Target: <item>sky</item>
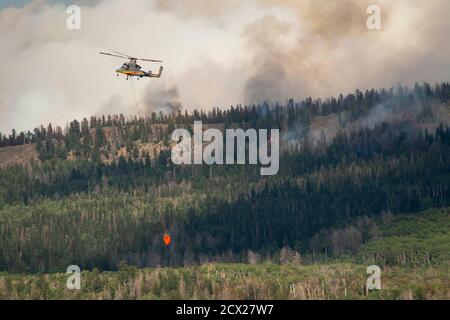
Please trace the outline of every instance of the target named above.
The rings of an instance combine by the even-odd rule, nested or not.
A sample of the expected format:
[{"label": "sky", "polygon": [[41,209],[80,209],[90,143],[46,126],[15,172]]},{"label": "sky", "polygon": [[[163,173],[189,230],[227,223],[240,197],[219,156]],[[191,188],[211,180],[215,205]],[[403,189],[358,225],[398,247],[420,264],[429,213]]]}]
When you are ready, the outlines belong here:
[{"label": "sky", "polygon": [[[50,123],[64,126],[68,121],[101,114],[147,115],[151,112],[201,109],[208,110],[215,106],[225,108],[239,103],[284,102],[289,98],[300,99],[310,96],[323,98],[360,89],[388,87],[426,81],[432,83],[448,81],[450,77],[450,23],[447,16],[450,11],[450,0],[246,0],[136,0],[20,1],[0,0],[0,65],[2,72],[0,79],[0,131],[25,130]],[[116,76],[114,71],[125,61],[117,58],[99,55],[98,51],[115,50],[139,57],[164,60],[164,72],[161,79],[142,79],[134,82],[136,101],[131,81]],[[81,30],[69,30],[66,26],[67,14],[66,9],[69,4],[78,4],[81,10]],[[381,10],[381,30],[369,30],[366,26],[367,6],[377,4]],[[157,71],[160,65],[141,62],[143,69]]]}]

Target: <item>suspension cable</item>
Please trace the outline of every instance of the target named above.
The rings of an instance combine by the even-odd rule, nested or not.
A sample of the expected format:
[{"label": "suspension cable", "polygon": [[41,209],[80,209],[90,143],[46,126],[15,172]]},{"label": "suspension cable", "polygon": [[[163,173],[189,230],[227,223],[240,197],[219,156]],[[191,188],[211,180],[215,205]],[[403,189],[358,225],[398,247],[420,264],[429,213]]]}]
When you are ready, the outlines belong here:
[{"label": "suspension cable", "polygon": [[135,88],[133,80],[133,76],[131,76],[131,84],[132,88],[135,101],[136,105],[136,107],[138,118],[138,120],[140,116],[139,113],[139,106],[138,101],[136,95]]}]

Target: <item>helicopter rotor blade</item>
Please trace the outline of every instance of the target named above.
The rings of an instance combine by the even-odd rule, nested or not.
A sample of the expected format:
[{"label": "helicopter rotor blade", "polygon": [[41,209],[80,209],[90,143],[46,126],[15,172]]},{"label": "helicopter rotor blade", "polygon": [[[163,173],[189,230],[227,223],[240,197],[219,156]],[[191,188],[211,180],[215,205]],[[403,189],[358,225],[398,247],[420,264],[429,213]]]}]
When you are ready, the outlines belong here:
[{"label": "helicopter rotor blade", "polygon": [[101,52],[98,53],[101,54],[111,56],[122,58],[126,59],[130,59],[128,57],[117,55],[109,53]]},{"label": "helicopter rotor blade", "polygon": [[164,62],[160,60],[148,59],[136,59],[138,60],[152,62],[157,62],[161,63]]},{"label": "helicopter rotor blade", "polygon": [[152,59],[142,59],[133,57],[116,51],[111,50],[109,50],[115,54],[104,52],[99,52],[100,54],[117,57],[126,59],[137,60],[143,61],[154,62],[162,63],[164,61]]},{"label": "helicopter rotor blade", "polygon": [[116,54],[124,56],[130,59],[135,59],[135,58],[126,54],[119,52],[111,50],[108,50]]}]

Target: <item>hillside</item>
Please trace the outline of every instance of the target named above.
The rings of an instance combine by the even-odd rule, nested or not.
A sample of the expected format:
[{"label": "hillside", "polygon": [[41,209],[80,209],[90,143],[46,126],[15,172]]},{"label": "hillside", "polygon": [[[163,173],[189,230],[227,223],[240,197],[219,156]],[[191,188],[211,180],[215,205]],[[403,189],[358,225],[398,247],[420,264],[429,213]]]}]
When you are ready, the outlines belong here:
[{"label": "hillside", "polygon": [[11,165],[18,164],[22,165],[38,159],[38,153],[36,149],[35,144],[26,144],[24,145],[5,147],[0,148],[0,169],[5,168]]},{"label": "hillside", "polygon": [[[447,124],[450,101],[450,84],[417,85],[412,89],[402,87],[353,93],[323,100],[310,98],[297,102],[290,100],[285,104],[267,104],[188,112],[129,119],[112,115],[72,121],[65,128],[42,126],[31,131],[0,136],[0,272],[6,272],[0,283],[0,295],[6,298],[74,298],[62,289],[61,281],[68,266],[74,264],[85,270],[89,285],[77,294],[84,298],[173,298],[179,295],[188,298],[240,297],[283,298],[447,298],[450,189],[450,129]],[[280,168],[275,176],[260,176],[260,165],[175,165],[171,160],[171,132],[176,128],[192,129],[193,122],[202,120],[205,129],[211,127],[223,130],[231,128],[280,129]],[[376,263],[386,272],[387,290],[366,296],[363,289],[366,267]],[[254,274],[239,286],[233,276],[237,269]],[[172,241],[168,246],[162,241],[165,234],[170,234]],[[302,283],[291,295],[291,285]],[[334,274],[344,274],[343,278],[335,279]]]},{"label": "hillside", "polygon": [[[68,276],[64,274],[36,275],[18,275],[0,274],[0,298],[7,299],[215,299],[450,299],[450,280],[448,276],[450,233],[450,208],[442,210],[431,210],[420,214],[392,217],[387,221],[372,224],[371,231],[378,230],[378,236],[382,240],[369,240],[358,252],[343,259],[328,259],[320,263],[306,264],[302,262],[303,257],[288,250],[281,251],[276,257],[258,262],[254,261],[254,255],[249,251],[248,264],[223,264],[211,263],[181,268],[138,269],[130,266],[122,265],[118,272],[100,272],[96,269],[82,273],[82,290],[78,291],[67,290],[65,286]],[[365,288],[368,260],[382,267],[382,290],[369,291]],[[398,257],[407,257],[417,262],[406,266],[406,260],[394,259],[386,265],[386,255]],[[431,252],[435,259],[423,259],[422,252]],[[441,246],[428,251],[430,243]],[[375,258],[366,259],[361,258],[368,255]],[[409,243],[406,249],[402,243]],[[406,240],[399,244],[398,239]],[[420,229],[414,226],[425,227]]]}]

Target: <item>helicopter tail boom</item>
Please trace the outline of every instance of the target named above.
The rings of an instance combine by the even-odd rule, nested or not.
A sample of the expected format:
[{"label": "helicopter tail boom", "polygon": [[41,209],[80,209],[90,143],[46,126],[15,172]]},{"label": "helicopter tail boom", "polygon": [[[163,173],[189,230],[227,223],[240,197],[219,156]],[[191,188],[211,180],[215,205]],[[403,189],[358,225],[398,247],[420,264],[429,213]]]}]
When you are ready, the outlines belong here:
[{"label": "helicopter tail boom", "polygon": [[160,78],[162,74],[163,70],[163,68],[161,65],[158,73],[152,73],[152,71],[149,71],[149,77]]}]

